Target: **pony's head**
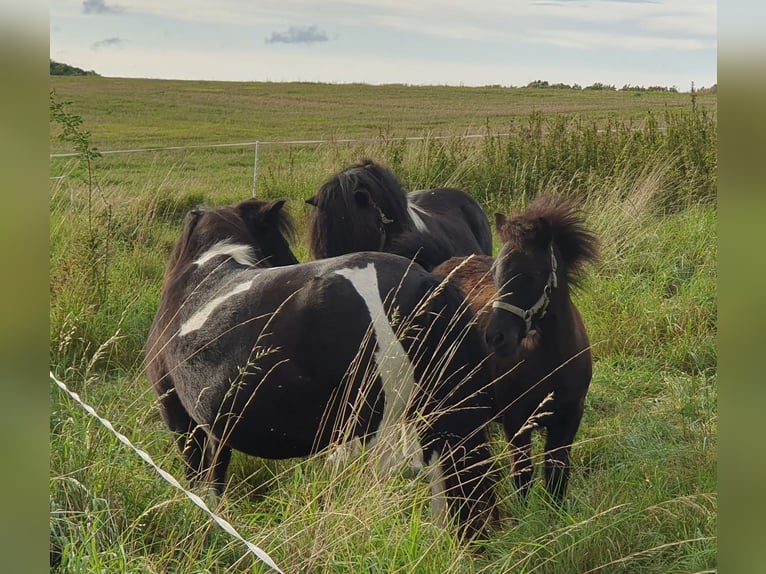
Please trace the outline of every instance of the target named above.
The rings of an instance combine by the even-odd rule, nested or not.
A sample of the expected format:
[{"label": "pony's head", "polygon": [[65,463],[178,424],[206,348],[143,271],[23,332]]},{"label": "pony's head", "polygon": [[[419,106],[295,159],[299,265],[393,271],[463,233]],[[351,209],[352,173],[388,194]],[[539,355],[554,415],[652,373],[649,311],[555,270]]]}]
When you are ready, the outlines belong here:
[{"label": "pony's head", "polygon": [[568,298],[568,286],[580,284],[585,263],[595,261],[598,253],[598,240],[585,226],[583,215],[571,201],[542,196],[532,202],[523,214],[511,217],[495,214],[495,225],[503,245],[493,265],[493,277],[497,292],[485,338],[491,350],[502,357],[511,356],[524,338],[538,330],[552,303],[562,297]]},{"label": "pony's head", "polygon": [[332,176],[322,184],[317,194],[305,201],[314,207],[309,222],[310,250],[313,258],[318,259],[360,251],[383,251],[388,238],[407,228],[411,223],[407,210],[407,198],[401,181],[387,167],[366,159]]},{"label": "pony's head", "polygon": [[199,208],[191,210],[186,217],[182,233],[171,254],[168,265],[168,275],[174,270],[181,269],[217,244],[241,245],[249,248],[248,258],[255,264],[266,266],[279,266],[299,263],[289,247],[289,241],[294,235],[293,224],[286,212],[282,211],[286,200],[282,199],[266,202],[254,199],[249,199],[236,205],[213,208]]}]

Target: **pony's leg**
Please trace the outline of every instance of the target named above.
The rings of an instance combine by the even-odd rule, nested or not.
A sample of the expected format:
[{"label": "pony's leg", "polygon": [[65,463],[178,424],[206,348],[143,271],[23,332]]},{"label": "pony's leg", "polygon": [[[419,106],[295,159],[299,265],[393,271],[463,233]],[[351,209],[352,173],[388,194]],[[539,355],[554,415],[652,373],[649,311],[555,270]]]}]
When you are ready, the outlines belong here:
[{"label": "pony's leg", "polygon": [[424,446],[422,453],[424,460],[428,461],[428,470],[432,495],[431,502],[432,514],[435,524],[443,527],[450,518],[456,521],[461,537],[468,539],[479,538],[486,536],[486,528],[498,520],[498,513],[494,491],[495,476],[491,471],[491,455],[487,442],[487,436],[482,432],[476,432],[473,436],[463,437],[450,433],[438,434],[426,433],[422,440]]},{"label": "pony's leg", "polygon": [[179,443],[186,468],[186,475],[189,482],[195,489],[199,489],[209,503],[217,503],[217,499],[224,491],[226,479],[226,473],[231,457],[231,448],[227,446],[217,439],[208,435],[207,431],[201,426],[195,425],[185,437],[179,437]]},{"label": "pony's leg", "polygon": [[160,412],[162,417],[169,429],[177,435],[176,442],[185,465],[186,479],[193,485],[200,485],[209,482],[216,495],[221,495],[225,484],[225,475],[231,456],[231,449],[223,445],[216,439],[209,437],[206,429],[195,422],[184,408],[172,387],[159,396]]},{"label": "pony's leg", "polygon": [[547,425],[547,435],[545,449],[545,464],[544,462],[546,488],[556,503],[561,504],[566,493],[570,472],[570,453],[572,444],[578,429],[583,413],[583,402],[577,405],[566,405],[561,408],[557,408],[557,413],[569,413],[554,417]]},{"label": "pony's leg", "polygon": [[504,417],[503,425],[506,438],[509,442],[509,446],[511,462],[511,473],[518,495],[523,498],[527,497],[533,475],[533,467],[531,455],[531,440],[532,428],[527,428],[521,431],[517,423],[511,422],[510,417]]},{"label": "pony's leg", "polygon": [[388,469],[388,473],[403,472],[405,476],[412,478],[424,470],[424,461],[417,431],[414,424],[408,421],[385,430],[387,445],[383,447],[386,453],[383,460],[383,467]]},{"label": "pony's leg", "polygon": [[226,474],[231,457],[231,448],[227,446],[219,440],[213,437],[208,437],[205,452],[205,459],[204,463],[205,467],[204,476],[205,482],[209,484],[217,495],[221,495],[224,491],[226,480]]},{"label": "pony's leg", "polygon": [[202,427],[198,426],[195,422],[190,419],[187,431],[178,437],[177,442],[180,451],[186,468],[186,476],[188,481],[192,484],[199,482],[202,471],[203,473],[206,446],[207,434]]},{"label": "pony's leg", "polygon": [[160,415],[169,429],[176,434],[176,444],[181,454],[185,467],[186,478],[191,483],[196,482],[203,467],[206,434],[202,428],[192,419],[179,399],[172,381],[169,377],[165,376],[155,387],[158,397]]},{"label": "pony's leg", "polygon": [[402,450],[405,460],[409,461],[409,469],[404,471],[408,476],[413,477],[419,474],[423,471],[425,466],[417,432],[414,424],[408,422],[403,425],[401,430]]}]

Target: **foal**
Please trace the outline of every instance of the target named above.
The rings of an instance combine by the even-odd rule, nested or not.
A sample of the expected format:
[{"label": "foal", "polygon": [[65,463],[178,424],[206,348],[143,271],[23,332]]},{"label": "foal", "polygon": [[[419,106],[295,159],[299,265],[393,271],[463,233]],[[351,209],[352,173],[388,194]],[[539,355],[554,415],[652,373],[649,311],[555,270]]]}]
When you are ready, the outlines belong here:
[{"label": "foal", "polygon": [[571,299],[569,287],[581,284],[585,263],[596,261],[599,241],[586,228],[582,216],[572,202],[541,196],[531,203],[523,214],[511,217],[495,214],[496,230],[504,243],[496,260],[484,256],[451,259],[433,270],[459,285],[470,303],[494,360],[495,376],[494,387],[498,412],[512,455],[512,475],[520,495],[526,496],[532,479],[531,434],[539,426],[547,431],[544,464],[547,490],[558,503],[562,501],[567,490],[571,446],[583,416],[584,404],[592,373],[592,360],[589,340],[581,315]]}]

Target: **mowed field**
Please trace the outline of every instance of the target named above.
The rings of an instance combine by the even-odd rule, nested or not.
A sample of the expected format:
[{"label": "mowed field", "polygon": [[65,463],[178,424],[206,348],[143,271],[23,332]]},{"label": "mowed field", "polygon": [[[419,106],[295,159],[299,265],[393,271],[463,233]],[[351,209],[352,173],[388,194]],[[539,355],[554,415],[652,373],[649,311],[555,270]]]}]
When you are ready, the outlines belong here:
[{"label": "mowed field", "polygon": [[[50,85],[62,100],[73,100],[72,111],[83,116],[85,129],[92,130],[92,144],[103,150],[246,141],[284,141],[314,139],[378,137],[382,134],[398,136],[450,135],[481,132],[488,127],[496,132],[506,131],[512,122],[520,122],[535,112],[570,114],[602,121],[616,117],[643,122],[649,109],[660,116],[665,110],[689,107],[689,95],[681,93],[486,87],[487,88],[348,84],[203,82],[82,77],[51,77]],[[698,104],[714,108],[717,96],[713,94],[698,95]],[[70,151],[52,138],[52,151]]]},{"label": "mowed field", "polygon": [[[427,480],[405,473],[383,478],[366,456],[338,469],[319,456],[306,460],[266,461],[234,455],[228,490],[217,511],[249,540],[266,550],[285,572],[711,572],[716,570],[717,393],[716,389],[717,155],[716,95],[626,91],[199,82],[51,76],[52,102],[63,103],[66,114],[51,119],[51,154],[76,154],[51,158],[50,213],[51,370],[171,474],[184,476],[173,438],[161,421],[142,366],[144,342],[157,305],[166,261],[187,210],[200,204],[221,205],[251,197],[286,197],[300,234],[293,248],[300,261],[309,259],[305,242],[306,200],[329,175],[365,156],[389,164],[410,189],[453,184],[475,195],[488,213],[517,211],[538,193],[555,193],[576,198],[601,242],[601,257],[575,295],[593,343],[594,375],[581,428],[572,452],[572,480],[564,508],[552,506],[538,480],[525,505],[514,495],[503,438],[493,429],[503,523],[486,542],[465,546],[430,521]],[[52,570],[64,572],[218,572],[269,571],[242,544],[219,527],[51,382],[50,532]],[[80,149],[59,137],[65,124],[74,129]],[[89,154],[95,148],[103,152],[174,148],[126,153]],[[257,184],[254,180],[255,141],[259,141]]]}]

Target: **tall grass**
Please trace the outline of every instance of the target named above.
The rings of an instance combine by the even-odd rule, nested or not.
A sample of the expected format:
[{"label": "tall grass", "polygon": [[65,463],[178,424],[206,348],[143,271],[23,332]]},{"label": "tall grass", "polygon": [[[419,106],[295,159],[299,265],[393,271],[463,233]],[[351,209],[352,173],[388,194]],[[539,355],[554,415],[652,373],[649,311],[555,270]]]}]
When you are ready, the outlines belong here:
[{"label": "tall grass", "polygon": [[[614,119],[606,127],[571,116],[536,114],[511,126],[507,136],[492,128],[482,140],[448,139],[409,143],[387,136],[373,142],[273,151],[263,154],[257,192],[264,197],[290,196],[290,210],[303,230],[308,209],[303,204],[325,177],[364,155],[390,164],[411,189],[451,184],[471,191],[490,213],[520,208],[544,190],[578,198],[602,244],[602,256],[576,297],[594,345],[595,368],[583,423],[572,453],[573,472],[565,508],[552,507],[540,485],[535,484],[526,505],[517,500],[508,475],[505,441],[493,430],[503,525],[480,547],[461,545],[431,520],[427,482],[405,473],[382,477],[369,453],[340,467],[319,456],[304,460],[264,461],[234,454],[229,487],[217,510],[288,572],[703,572],[715,570],[717,419],[716,364],[716,121],[709,111],[694,106],[635,124]],[[196,152],[183,154],[97,159],[94,170],[100,192],[86,199],[86,184],[76,160],[65,170],[69,177],[51,182],[51,364],[53,370],[173,475],[184,475],[172,437],[161,422],[142,368],[142,348],[157,304],[165,263],[186,211],[199,203],[220,204],[243,200],[252,190],[252,153]],[[265,568],[55,387],[51,385],[51,545],[59,572],[262,572]],[[87,219],[108,217],[110,226],[95,226],[98,241],[110,242],[105,277],[94,289],[88,253]],[[295,246],[298,258],[307,261],[305,240]]]},{"label": "tall grass", "polygon": [[[517,208],[542,191],[554,190],[588,202],[606,195],[622,203],[637,202],[634,209],[652,216],[698,204],[710,205],[715,201],[717,126],[707,109],[694,108],[666,114],[667,129],[660,131],[650,115],[643,127],[611,121],[606,129],[560,115],[533,114],[528,123],[501,137],[490,133],[482,140],[447,139],[412,142],[392,138],[358,144],[335,144],[263,158],[258,195],[293,198],[292,209],[302,230],[308,208],[302,205],[328,175],[366,155],[388,163],[412,189],[449,185],[466,189],[481,201],[488,213]],[[70,167],[70,177],[55,181],[51,201],[51,259],[53,308],[51,326],[54,353],[59,351],[61,333],[70,333],[70,353],[79,347],[91,349],[115,332],[108,332],[127,307],[136,307],[129,317],[141,317],[142,324],[125,325],[120,331],[126,342],[119,346],[113,365],[131,367],[149,322],[144,303],[156,301],[158,280],[177,227],[188,209],[202,203],[218,204],[240,200],[251,194],[252,158],[249,154],[239,163],[220,165],[220,150],[208,153],[192,171],[192,157],[167,163],[141,156],[148,167],[137,180],[130,179],[131,163],[120,159],[110,168],[104,156],[105,171],[98,174],[98,195],[82,191],[90,188],[75,177],[76,163]],[[247,178],[247,188],[218,181],[218,174],[234,167]],[[92,279],[98,247],[111,259],[98,280]],[[298,246],[298,258],[305,259],[307,254]],[[53,354],[52,362],[59,365],[63,362]]]}]

